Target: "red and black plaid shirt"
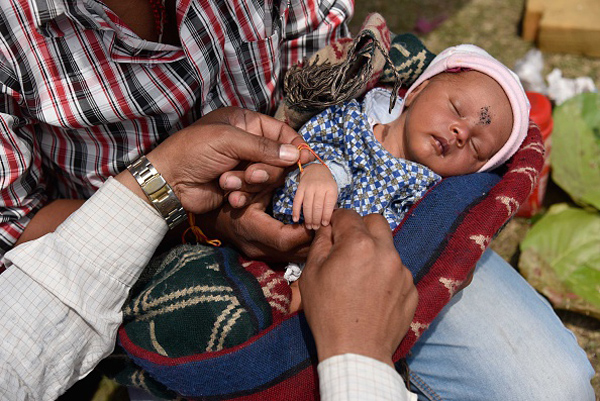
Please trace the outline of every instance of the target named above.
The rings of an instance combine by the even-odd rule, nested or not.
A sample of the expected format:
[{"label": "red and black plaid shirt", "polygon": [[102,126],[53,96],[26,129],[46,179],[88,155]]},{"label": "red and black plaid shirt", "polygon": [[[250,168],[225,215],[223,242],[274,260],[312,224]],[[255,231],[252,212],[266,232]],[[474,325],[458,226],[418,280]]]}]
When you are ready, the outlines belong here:
[{"label": "red and black plaid shirt", "polygon": [[0,3],[0,128],[2,141],[0,148],[0,257],[14,244],[35,212],[50,200],[56,198],[87,198],[110,176],[115,175],[166,137],[211,111],[227,105],[235,105],[267,113],[274,111],[279,81],[286,69],[334,39],[348,34],[344,23],[352,14],[353,0],[282,0],[280,5],[277,0],[177,0],[177,22],[181,43],[179,47],[142,40],[109,9],[98,0],[7,0]]}]

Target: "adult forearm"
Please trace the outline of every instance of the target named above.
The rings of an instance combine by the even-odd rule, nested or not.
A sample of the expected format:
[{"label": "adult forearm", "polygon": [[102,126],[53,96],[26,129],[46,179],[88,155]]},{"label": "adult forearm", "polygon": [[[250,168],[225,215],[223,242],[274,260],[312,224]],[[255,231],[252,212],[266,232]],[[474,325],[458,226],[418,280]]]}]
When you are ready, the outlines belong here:
[{"label": "adult forearm", "polygon": [[61,199],[52,202],[39,210],[29,223],[15,244],[16,246],[28,241],[36,239],[48,233],[55,231],[58,226],[68,217],[84,203],[84,200],[68,199]]},{"label": "adult forearm", "polygon": [[[168,227],[162,216],[148,204],[148,200],[131,174],[126,171],[107,182],[50,234],[21,244],[5,254],[7,271],[0,275],[0,314],[3,318],[0,328],[0,400],[54,399],[91,370],[104,357],[112,351],[117,329],[122,319],[121,308],[130,290],[166,233]],[[175,191],[187,211],[204,213],[220,206],[225,193],[217,186],[220,175],[238,166],[242,160],[266,163],[283,168],[297,162],[299,155],[296,145],[290,144],[299,136],[281,123],[262,115],[239,109],[227,108],[206,116],[203,121],[173,135],[146,156]]]},{"label": "adult forearm", "polygon": [[[44,235],[55,231],[57,227],[61,224],[74,212],[82,206],[85,200],[81,199],[59,199],[50,203],[39,210],[29,223],[14,246],[42,237]],[[150,203],[133,177],[127,170],[114,177],[124,186],[147,203]]]},{"label": "adult forearm", "polygon": [[[40,209],[31,220],[15,244],[16,246],[28,241],[34,240],[54,231],[64,221],[86,201],[83,199],[58,199]],[[127,170],[114,177],[123,185],[141,199],[149,203],[148,198],[145,196],[140,187],[133,177]]]}]

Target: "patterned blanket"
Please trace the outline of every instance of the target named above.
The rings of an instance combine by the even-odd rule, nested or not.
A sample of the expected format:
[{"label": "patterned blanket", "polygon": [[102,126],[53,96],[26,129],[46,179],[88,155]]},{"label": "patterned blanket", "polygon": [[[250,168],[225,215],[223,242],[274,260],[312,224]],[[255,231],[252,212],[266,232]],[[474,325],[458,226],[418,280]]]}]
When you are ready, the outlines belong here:
[{"label": "patterned blanket", "polygon": [[[185,244],[154,260],[124,309],[124,322],[117,335],[121,349],[105,362],[105,367],[120,383],[140,387],[166,399],[237,400],[318,400],[315,346],[303,313],[287,314],[291,292],[282,277],[283,273],[261,262],[246,260],[231,249]],[[514,214],[534,187],[543,163],[544,149],[539,129],[532,123],[526,139],[516,154],[506,165],[495,171],[448,178],[441,181],[410,209],[394,233],[394,243],[403,261],[412,273],[419,295],[419,303],[409,330],[393,357],[400,371],[402,359],[470,274],[493,237]],[[387,74],[379,67],[367,72],[367,83],[356,93],[361,94],[384,75],[397,80],[398,72],[408,65],[414,66],[402,79],[407,86],[433,56],[413,36],[397,36],[387,42],[376,39],[390,35],[382,18],[376,15],[376,33],[360,37],[380,41],[389,52],[395,71]],[[311,110],[292,110],[288,103],[278,114],[300,122],[319,107],[311,106]],[[353,51],[374,56],[380,45],[363,51],[355,46]],[[346,48],[354,43],[346,40],[332,45]]]}]

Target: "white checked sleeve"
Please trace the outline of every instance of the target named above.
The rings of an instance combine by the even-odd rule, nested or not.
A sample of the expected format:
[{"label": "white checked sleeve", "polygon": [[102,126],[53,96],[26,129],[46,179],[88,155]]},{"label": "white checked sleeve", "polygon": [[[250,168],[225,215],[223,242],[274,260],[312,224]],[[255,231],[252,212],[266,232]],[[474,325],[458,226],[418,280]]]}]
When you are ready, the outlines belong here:
[{"label": "white checked sleeve", "polygon": [[121,307],[129,291],[167,231],[167,225],[157,212],[114,179],[110,179],[83,206],[66,220],[55,232],[16,247],[5,255],[7,269],[0,277],[0,340],[0,400],[54,400],[78,380],[88,374],[98,362],[113,350],[117,329],[122,320]]},{"label": "white checked sleeve", "polygon": [[329,358],[321,362],[318,367],[321,401],[350,401],[354,400],[367,401],[417,401],[417,395],[407,390],[401,377],[395,370],[386,364],[377,360],[357,354],[344,354]]}]

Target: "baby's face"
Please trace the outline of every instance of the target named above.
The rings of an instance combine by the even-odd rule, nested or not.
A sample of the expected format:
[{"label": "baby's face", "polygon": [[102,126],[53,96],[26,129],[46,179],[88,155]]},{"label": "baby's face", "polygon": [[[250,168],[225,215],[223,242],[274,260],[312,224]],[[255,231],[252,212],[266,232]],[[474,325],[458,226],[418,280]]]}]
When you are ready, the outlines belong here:
[{"label": "baby's face", "polygon": [[499,151],[509,138],[513,122],[512,112],[508,98],[499,84],[492,78],[475,70],[457,73],[442,73],[425,82],[406,97],[405,110],[405,119],[400,118],[396,121],[403,121],[402,138],[403,157],[425,165],[443,177],[466,174],[478,171],[491,157]]}]

